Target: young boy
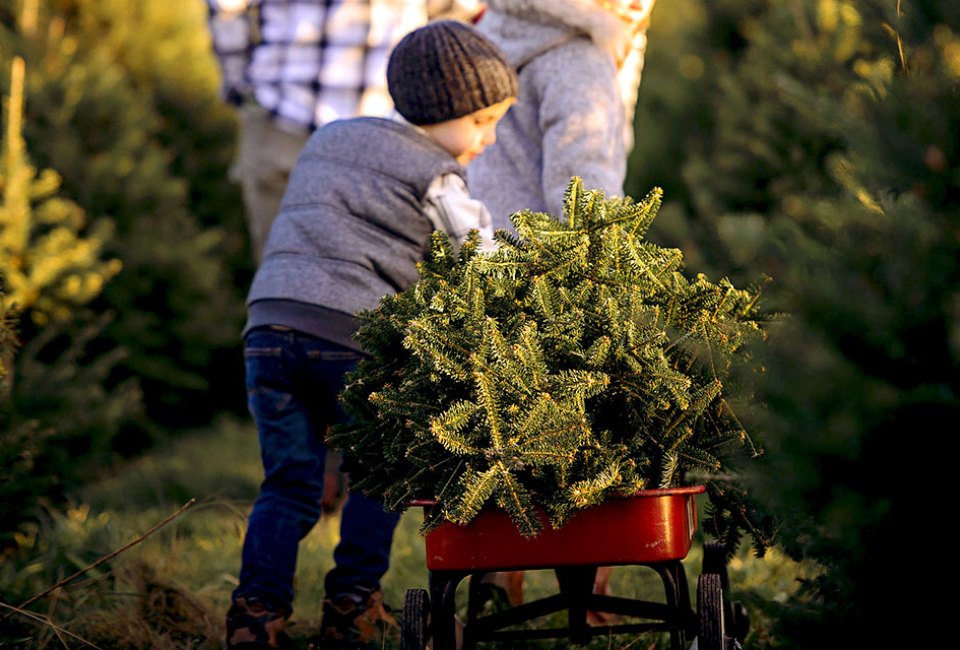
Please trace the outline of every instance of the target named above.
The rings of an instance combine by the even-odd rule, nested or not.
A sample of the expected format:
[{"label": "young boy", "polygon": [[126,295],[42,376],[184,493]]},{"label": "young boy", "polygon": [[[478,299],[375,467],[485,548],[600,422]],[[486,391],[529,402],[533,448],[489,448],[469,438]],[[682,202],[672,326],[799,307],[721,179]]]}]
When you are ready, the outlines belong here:
[{"label": "young boy", "polygon": [[[491,237],[490,214],[467,194],[463,167],[495,141],[495,126],[513,102],[518,90],[515,72],[498,49],[466,24],[441,20],[409,33],[394,49],[387,68],[388,88],[400,117],[396,119],[362,118],[334,122],[317,130],[308,141],[294,169],[248,297],[249,316],[245,332],[246,382],[250,409],[258,428],[265,478],[249,520],[239,580],[227,618],[227,648],[276,648],[290,641],[281,631],[292,610],[293,581],[298,543],[318,521],[323,482],[325,428],[344,419],[337,400],[345,373],[353,369],[363,354],[352,337],[358,326],[357,311],[375,308],[382,296],[408,288],[418,279],[416,265],[427,253],[431,231],[441,229],[458,242],[472,227]],[[380,502],[352,492],[343,510],[340,541],[334,552],[335,567],[325,577],[325,599],[319,648],[355,648],[373,640],[378,621],[393,621],[382,605],[379,580],[387,570],[391,540],[399,515],[385,512]]]}]

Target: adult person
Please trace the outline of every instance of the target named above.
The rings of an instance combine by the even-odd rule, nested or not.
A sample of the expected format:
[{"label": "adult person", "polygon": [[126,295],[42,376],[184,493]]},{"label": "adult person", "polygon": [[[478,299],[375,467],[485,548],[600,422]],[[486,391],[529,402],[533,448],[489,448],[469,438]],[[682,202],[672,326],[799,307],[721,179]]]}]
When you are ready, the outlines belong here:
[{"label": "adult person", "polygon": [[289,175],[306,140],[315,129],[334,120],[362,116],[387,116],[394,108],[387,89],[385,71],[390,50],[405,34],[435,18],[469,19],[479,11],[479,0],[207,0],[212,44],[222,73],[222,98],[238,108],[239,126],[238,147],[231,175],[242,187],[250,243],[256,264],[260,264],[270,227],[279,210]]}]

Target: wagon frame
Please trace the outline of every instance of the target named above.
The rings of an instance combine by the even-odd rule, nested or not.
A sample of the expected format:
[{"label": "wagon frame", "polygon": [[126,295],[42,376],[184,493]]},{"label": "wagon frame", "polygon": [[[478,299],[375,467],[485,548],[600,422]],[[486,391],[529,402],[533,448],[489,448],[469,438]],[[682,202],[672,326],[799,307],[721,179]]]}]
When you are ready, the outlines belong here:
[{"label": "wagon frame", "polygon": [[[465,527],[445,521],[425,536],[429,589],[410,589],[405,594],[402,628],[402,649],[422,650],[432,643],[433,650],[471,650],[477,643],[567,638],[572,644],[586,644],[595,636],[662,631],[670,634],[671,650],[684,650],[696,636],[697,650],[734,650],[746,635],[748,619],[744,608],[731,602],[724,548],[709,543],[704,546],[703,571],[698,579],[696,612],[691,606],[683,561],[691,548],[697,525],[696,495],[704,493],[704,486],[642,491],[628,497],[614,498],[576,514],[560,529],[552,529],[541,512],[544,528],[536,538],[523,538],[507,514],[497,509],[486,509]],[[551,568],[556,573],[559,593],[487,614],[481,613],[481,578],[489,572]],[[592,593],[598,566],[647,566],[660,575],[666,602],[657,602]],[[595,627],[587,623],[587,611],[602,611],[643,621]],[[568,614],[566,627],[515,629],[545,615],[565,610]],[[469,576],[467,617],[458,636],[456,591],[459,583]],[[411,504],[425,508],[425,517],[436,504],[432,501],[417,501]]]}]

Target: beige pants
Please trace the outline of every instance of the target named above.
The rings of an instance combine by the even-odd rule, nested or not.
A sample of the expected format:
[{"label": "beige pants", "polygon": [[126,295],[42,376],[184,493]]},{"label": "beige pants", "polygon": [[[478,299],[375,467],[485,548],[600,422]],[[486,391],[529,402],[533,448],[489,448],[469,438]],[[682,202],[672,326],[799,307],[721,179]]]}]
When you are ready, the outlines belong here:
[{"label": "beige pants", "polygon": [[238,150],[231,172],[231,177],[242,185],[248,231],[255,261],[259,265],[270,228],[279,210],[288,179],[303,146],[309,138],[308,134],[295,134],[277,127],[270,119],[267,111],[253,103],[240,108],[240,128]]}]

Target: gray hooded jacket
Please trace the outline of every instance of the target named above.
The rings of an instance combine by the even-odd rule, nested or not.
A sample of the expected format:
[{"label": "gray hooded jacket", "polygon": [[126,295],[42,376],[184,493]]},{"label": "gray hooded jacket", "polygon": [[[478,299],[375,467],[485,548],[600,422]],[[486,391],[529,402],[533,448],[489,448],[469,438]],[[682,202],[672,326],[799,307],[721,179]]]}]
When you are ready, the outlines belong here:
[{"label": "gray hooded jacket", "polygon": [[[609,195],[622,195],[626,168],[625,109],[618,81],[618,69],[609,51],[617,46],[610,41],[629,38],[618,20],[589,0],[492,0],[477,29],[499,46],[519,71],[520,91],[517,101],[497,127],[497,141],[467,168],[472,196],[484,202],[492,214],[494,228],[510,228],[509,215],[524,208],[560,215],[564,191],[573,175],[581,176],[587,189],[600,189]],[[609,47],[602,48],[595,43],[602,42]]]}]

